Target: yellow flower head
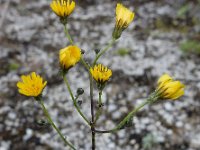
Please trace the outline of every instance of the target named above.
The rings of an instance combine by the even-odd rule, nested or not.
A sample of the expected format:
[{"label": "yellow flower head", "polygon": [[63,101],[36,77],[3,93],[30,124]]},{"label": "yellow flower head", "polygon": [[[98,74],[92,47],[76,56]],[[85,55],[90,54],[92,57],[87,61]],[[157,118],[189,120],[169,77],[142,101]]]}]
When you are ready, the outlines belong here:
[{"label": "yellow flower head", "polygon": [[105,82],[109,80],[109,79],[112,75],[112,71],[106,67],[101,64],[98,64],[93,67],[95,68],[90,68],[90,71],[95,81],[100,84],[104,84]]},{"label": "yellow flower head", "polygon": [[36,97],[40,95],[45,87],[47,83],[47,82],[46,80],[43,84],[43,78],[38,75],[34,72],[33,72],[29,75],[22,75],[21,78],[22,81],[17,82],[17,86],[19,90],[19,93],[23,94],[23,95]]},{"label": "yellow flower head", "polygon": [[116,7],[116,22],[115,27],[113,33],[113,38],[118,39],[121,35],[122,31],[127,28],[129,24],[133,21],[135,15],[134,12],[133,12],[121,4],[118,3]]},{"label": "yellow flower head", "polygon": [[74,66],[78,61],[79,63],[79,61],[81,57],[81,50],[80,48],[76,46],[71,45],[67,47],[60,50],[59,57],[60,64],[61,68],[67,70]]},{"label": "yellow flower head", "polygon": [[75,2],[72,0],[52,0],[51,4],[50,5],[51,8],[54,13],[58,16],[62,18],[65,18],[69,16],[73,11],[75,7]]},{"label": "yellow flower head", "polygon": [[169,74],[165,74],[161,76],[158,81],[158,85],[157,90],[159,93],[161,98],[166,99],[170,99],[174,100],[180,97],[184,94],[184,87],[186,86],[179,81],[176,81],[172,79],[173,78],[168,75]]},{"label": "yellow flower head", "polygon": [[135,14],[130,10],[121,4],[118,3],[116,7],[116,26],[119,28],[127,28],[129,24],[133,21],[134,17]]}]

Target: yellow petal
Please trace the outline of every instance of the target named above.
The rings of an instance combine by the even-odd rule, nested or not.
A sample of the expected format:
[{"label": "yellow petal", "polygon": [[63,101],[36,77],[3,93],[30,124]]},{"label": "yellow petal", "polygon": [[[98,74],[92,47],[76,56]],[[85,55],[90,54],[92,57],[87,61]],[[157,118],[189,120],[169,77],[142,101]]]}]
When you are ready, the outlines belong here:
[{"label": "yellow petal", "polygon": [[174,81],[171,76],[167,75],[169,74],[165,74],[161,76],[158,81],[158,85],[157,90],[159,93],[161,98],[168,99],[172,99],[174,100],[178,98],[184,94],[184,87],[186,86],[179,81]]},{"label": "yellow petal", "polygon": [[60,64],[63,69],[68,69],[73,66],[77,63],[78,63],[81,57],[81,49],[79,47],[75,46],[71,46],[73,45],[66,47],[60,50],[59,58]]},{"label": "yellow petal", "polygon": [[118,3],[116,7],[116,24],[117,28],[127,28],[128,25],[133,21],[134,17],[135,14],[130,10],[126,8],[126,7],[119,3]]},{"label": "yellow petal", "polygon": [[93,76],[94,80],[101,84],[102,84],[109,80],[109,79],[112,75],[112,71],[106,67],[101,64],[98,64],[96,65],[92,68],[90,68],[91,75]]},{"label": "yellow petal", "polygon": [[34,72],[31,73],[31,74],[24,76],[26,75],[23,75],[21,76],[22,82],[21,81],[17,82],[17,85],[19,93],[23,94],[23,95],[36,97],[40,95],[42,92],[47,83],[46,80],[43,84],[43,79],[38,75]]},{"label": "yellow petal", "polygon": [[53,12],[58,16],[62,18],[65,18],[69,16],[73,11],[75,7],[75,2],[72,0],[73,1],[69,0],[53,0],[50,4],[50,6]]}]

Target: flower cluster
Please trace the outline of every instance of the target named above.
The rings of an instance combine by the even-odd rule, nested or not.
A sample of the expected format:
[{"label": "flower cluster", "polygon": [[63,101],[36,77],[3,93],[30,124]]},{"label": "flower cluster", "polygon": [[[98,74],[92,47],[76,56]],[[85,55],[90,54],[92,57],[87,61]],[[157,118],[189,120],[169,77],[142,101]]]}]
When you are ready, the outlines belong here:
[{"label": "flower cluster", "polygon": [[[128,115],[113,129],[105,131],[100,131],[96,130],[96,124],[98,119],[102,113],[103,109],[103,103],[102,94],[104,88],[107,84],[112,75],[112,70],[102,64],[97,64],[97,60],[113,45],[133,20],[135,15],[133,12],[121,4],[118,3],[116,7],[116,21],[114,29],[112,35],[112,42],[107,45],[102,51],[96,51],[96,56],[91,64],[85,61],[84,57],[82,57],[81,50],[78,46],[74,45],[74,42],[69,33],[67,27],[67,23],[68,16],[72,13],[74,9],[76,4],[73,0],[53,0],[50,5],[53,12],[59,17],[61,22],[64,26],[64,30],[67,37],[71,45],[67,46],[59,50],[59,62],[62,73],[63,80],[66,85],[74,105],[76,109],[80,115],[90,127],[92,134],[92,149],[95,150],[95,133],[107,133],[114,132],[123,128],[129,124],[136,112],[143,108],[146,104],[150,104],[160,99],[170,99],[174,100],[180,98],[184,93],[185,85],[179,81],[175,80],[167,74],[162,75],[158,80],[156,90],[150,94],[150,96],[144,102],[134,109],[128,113]],[[42,92],[46,85],[48,81],[44,81],[42,77],[34,72],[30,73],[31,74],[21,76],[21,81],[17,82],[17,86],[20,93],[26,96],[30,96],[35,98],[41,105],[46,116],[49,122],[52,126],[57,132],[66,145],[68,145],[71,149],[76,150],[76,148],[69,142],[67,140],[53,122],[43,102],[42,97]],[[69,83],[67,79],[67,74],[71,68],[75,66],[80,60],[88,72],[90,80],[90,87],[91,117],[91,121],[81,110],[81,101],[79,101],[79,97],[84,94],[84,90],[80,86],[77,90],[76,96],[74,96]],[[93,97],[94,89],[93,84],[93,80],[96,81],[99,92],[98,107],[95,111],[95,100]]]},{"label": "flower cluster", "polygon": [[[160,98],[167,99],[176,99],[180,97],[184,94],[184,85],[180,81],[176,81],[171,78],[168,74],[164,74],[159,78],[158,82],[158,86],[156,90]],[[19,88],[19,92],[27,96],[31,96],[35,97],[40,96],[42,92],[47,83],[46,80],[43,84],[43,79],[38,75],[34,72],[30,73],[32,74],[26,76],[24,75],[21,77],[22,81],[17,83],[17,87]],[[60,50],[59,55],[59,57],[60,67],[65,74],[69,69],[77,64],[80,60],[82,56],[81,55],[81,50],[78,46],[74,45],[70,45]],[[133,20],[135,15],[134,12],[133,12],[121,4],[118,3],[116,7],[116,22],[114,30],[112,35],[114,39],[118,39],[120,37],[123,30],[126,29]],[[73,11],[75,7],[75,2],[72,0],[53,0],[50,4],[50,6],[53,12],[58,16],[59,16],[62,21],[66,21],[68,17]],[[98,65],[93,64],[96,66],[90,68],[90,72],[92,76],[97,83],[98,87],[102,90],[104,88],[105,84],[110,78],[112,75],[112,71],[105,66],[101,64],[96,64]],[[68,22],[65,22],[64,26],[65,24]]]}]

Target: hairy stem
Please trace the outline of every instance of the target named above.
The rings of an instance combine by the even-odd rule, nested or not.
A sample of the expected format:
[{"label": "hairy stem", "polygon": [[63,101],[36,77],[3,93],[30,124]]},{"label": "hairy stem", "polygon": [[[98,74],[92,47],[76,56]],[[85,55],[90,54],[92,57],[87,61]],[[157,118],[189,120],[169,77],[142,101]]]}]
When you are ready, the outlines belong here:
[{"label": "hairy stem", "polygon": [[90,75],[90,67],[85,61],[82,56],[81,58],[81,62],[89,72]]},{"label": "hairy stem", "polygon": [[90,67],[81,56],[81,61],[82,63],[88,71],[90,80],[90,94],[91,108],[91,118],[92,118],[90,123],[92,138],[92,150],[95,150],[95,125],[94,110],[94,106],[93,91],[93,80],[92,76],[90,72]]},{"label": "hairy stem", "polygon": [[73,101],[75,107],[78,112],[81,116],[86,122],[89,126],[90,124],[90,123],[83,113],[81,111],[74,96],[71,89],[70,85],[65,75],[63,75],[63,78],[65,83],[67,87],[71,97]]},{"label": "hairy stem", "polygon": [[63,136],[61,132],[54,123],[48,112],[48,111],[45,106],[43,101],[40,97],[39,101],[40,105],[41,105],[45,115],[46,115],[47,118],[49,122],[59,135],[65,144],[69,146],[71,149],[76,150],[76,149],[71,143],[67,141],[65,137]]},{"label": "hairy stem", "polygon": [[112,133],[117,131],[121,129],[128,123],[129,123],[130,119],[140,110],[146,105],[156,101],[158,99],[157,94],[156,96],[153,92],[153,94],[148,97],[150,98],[147,98],[144,102],[134,109],[129,113],[127,115],[116,127],[110,130],[105,130],[103,131],[99,130],[95,130],[96,133]]},{"label": "hairy stem", "polygon": [[74,43],[69,33],[67,26],[67,25],[68,24],[64,25],[64,29],[66,36],[68,39],[71,45],[75,44]]},{"label": "hairy stem", "polygon": [[95,59],[92,65],[92,66],[96,66],[95,65],[100,57],[110,48],[111,48],[114,43],[115,43],[116,39],[112,39],[108,44],[101,52],[97,54]]},{"label": "hairy stem", "polygon": [[100,116],[102,112],[102,106],[103,108],[102,99],[102,91],[99,91],[99,95],[98,108],[97,113],[96,111],[95,121],[94,121],[95,123],[95,125]]},{"label": "hairy stem", "polygon": [[91,117],[92,117],[90,125],[91,125],[92,139],[92,150],[95,150],[95,125],[94,118],[95,120],[94,115],[94,106],[93,91],[93,80],[91,74],[90,75],[90,93],[91,107]]}]

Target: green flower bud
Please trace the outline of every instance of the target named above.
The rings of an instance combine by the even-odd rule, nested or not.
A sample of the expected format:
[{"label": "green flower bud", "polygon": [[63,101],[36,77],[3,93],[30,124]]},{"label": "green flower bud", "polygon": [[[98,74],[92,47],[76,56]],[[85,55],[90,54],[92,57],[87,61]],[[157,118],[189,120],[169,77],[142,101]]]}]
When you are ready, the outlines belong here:
[{"label": "green flower bud", "polygon": [[85,92],[84,91],[82,88],[78,88],[76,93],[78,94],[76,95],[81,95]]}]

